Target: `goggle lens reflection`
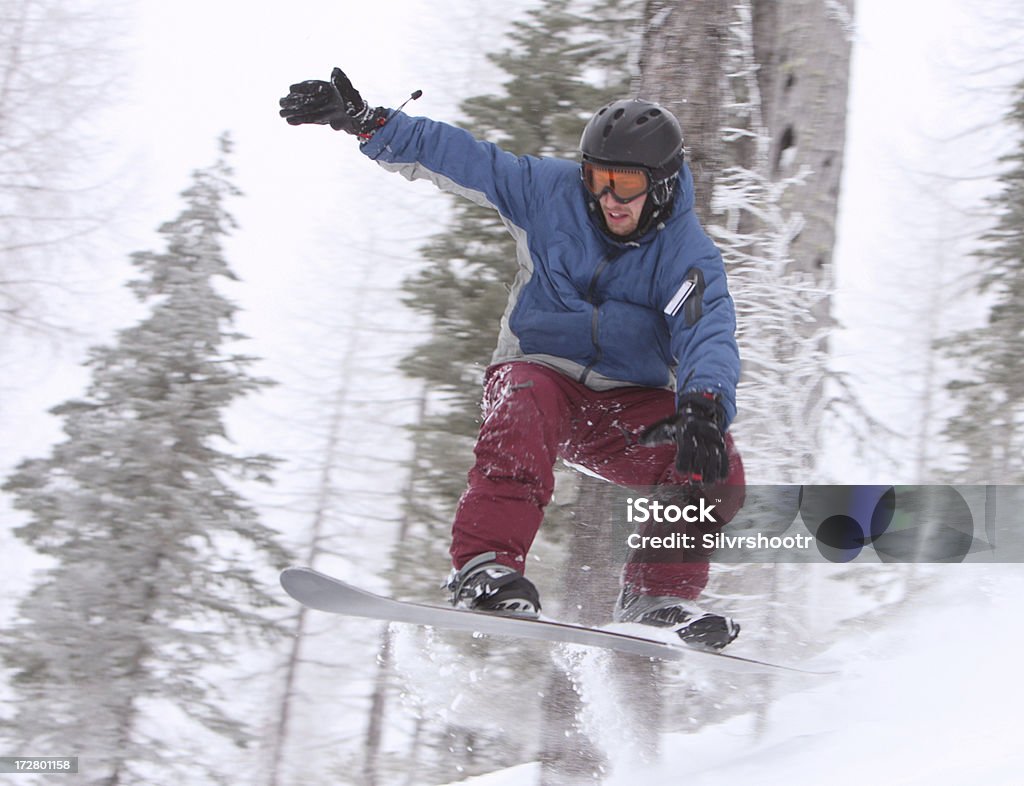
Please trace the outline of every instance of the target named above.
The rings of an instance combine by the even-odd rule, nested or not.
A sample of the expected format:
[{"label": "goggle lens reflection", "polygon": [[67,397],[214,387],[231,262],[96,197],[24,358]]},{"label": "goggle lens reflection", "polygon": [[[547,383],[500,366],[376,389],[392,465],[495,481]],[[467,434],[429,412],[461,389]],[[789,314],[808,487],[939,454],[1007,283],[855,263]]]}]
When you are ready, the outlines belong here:
[{"label": "goggle lens reflection", "polygon": [[584,162],[582,168],[584,184],[591,194],[598,198],[606,191],[610,192],[615,199],[621,202],[628,202],[648,192],[650,187],[650,181],[647,173],[644,169],[634,168],[616,168],[597,165],[590,162]]}]

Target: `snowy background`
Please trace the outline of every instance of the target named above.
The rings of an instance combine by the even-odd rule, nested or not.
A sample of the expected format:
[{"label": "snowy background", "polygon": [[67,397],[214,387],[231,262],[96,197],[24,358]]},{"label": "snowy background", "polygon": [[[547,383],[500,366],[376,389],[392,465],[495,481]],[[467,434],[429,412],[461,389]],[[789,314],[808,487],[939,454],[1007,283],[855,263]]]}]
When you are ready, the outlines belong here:
[{"label": "snowy background", "polygon": [[[0,383],[0,476],[25,457],[43,455],[59,436],[59,424],[45,410],[83,390],[85,350],[138,319],[139,310],[125,289],[129,252],[156,247],[155,228],[177,213],[189,172],[214,160],[216,136],[229,129],[237,149],[231,161],[244,196],[229,207],[241,224],[226,252],[240,280],[227,293],[242,307],[237,326],[252,339],[246,351],[264,358],[258,371],[279,381],[278,387],[240,406],[232,417],[232,438],[247,451],[268,451],[287,460],[274,488],[255,497],[265,521],[301,541],[321,414],[340,389],[352,401],[343,429],[369,456],[344,484],[352,490],[350,529],[364,527],[368,557],[391,533],[367,523],[394,501],[362,490],[387,488],[389,467],[371,456],[404,457],[401,426],[412,419],[412,398],[396,366],[416,319],[400,306],[397,285],[420,264],[414,249],[448,218],[448,203],[425,186],[383,175],[359,154],[352,140],[321,128],[290,128],[276,116],[277,100],[292,82],[326,76],[333,65],[343,66],[370,102],[395,106],[417,87],[425,94],[410,111],[455,120],[460,99],[497,85],[499,76],[485,60],[507,24],[529,6],[520,0],[488,5],[486,15],[471,1],[392,0],[356,5],[295,0],[282,9],[190,0],[162,3],[144,1],[120,5],[118,50],[123,78],[92,130],[108,147],[99,175],[119,184],[117,217],[87,241],[88,259],[53,296],[55,306],[74,323],[74,332],[54,337],[3,335]],[[836,366],[850,374],[866,407],[897,433],[883,448],[890,461],[864,462],[835,431],[821,464],[835,483],[918,482],[918,465],[901,460],[930,428],[919,417],[927,390],[928,315],[942,314],[946,295],[968,288],[960,262],[970,247],[971,226],[948,226],[948,205],[974,211],[991,188],[995,157],[1007,142],[995,122],[1007,106],[1006,73],[989,70],[986,52],[1002,47],[985,4],[963,0],[859,0],[834,302],[841,328],[831,337]],[[1024,586],[1019,565],[930,568],[938,590],[910,606],[906,616],[850,633],[820,656],[842,674],[788,687],[755,744],[748,717],[694,735],[666,735],[659,763],[637,762],[615,734],[615,706],[590,706],[614,772],[609,783],[898,783],[915,784],[1020,783],[1024,762],[1014,731],[1024,695],[1016,656],[1024,642],[1019,603]],[[10,534],[21,519],[0,496],[0,624],[9,619],[41,562]],[[535,764],[472,781],[489,785],[533,782]],[[353,579],[375,586],[374,563],[356,555],[345,565]],[[354,645],[373,658],[375,637]],[[585,664],[581,679],[600,674],[601,664]],[[825,608],[841,619],[842,602]]]},{"label": "snowy background", "polygon": [[[755,729],[755,711],[696,734],[665,733],[660,760],[652,763],[638,756],[618,718],[618,709],[598,681],[608,676],[596,658],[587,663],[578,677],[590,699],[583,717],[609,754],[612,772],[603,783],[618,786],[640,783],[715,786],[724,783],[746,783],[767,786],[855,786],[866,783],[1013,786],[1021,782],[1022,755],[1017,737],[1017,717],[1024,690],[1014,655],[1024,641],[1024,625],[1014,611],[1024,587],[1018,566],[974,566],[950,569],[942,579],[942,590],[916,606],[912,617],[873,632],[862,631],[848,636],[814,664],[841,670],[841,676],[798,678],[779,689],[787,695],[771,707],[766,733]],[[465,781],[474,786],[515,786],[536,781],[540,765],[529,764]]]}]

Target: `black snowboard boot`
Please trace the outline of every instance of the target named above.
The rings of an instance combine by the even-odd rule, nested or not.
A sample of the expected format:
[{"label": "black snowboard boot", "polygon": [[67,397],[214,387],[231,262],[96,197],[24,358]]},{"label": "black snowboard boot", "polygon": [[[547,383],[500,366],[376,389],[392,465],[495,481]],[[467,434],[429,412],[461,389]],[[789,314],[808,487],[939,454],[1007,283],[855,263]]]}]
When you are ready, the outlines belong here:
[{"label": "black snowboard boot", "polygon": [[520,573],[511,568],[496,562],[496,553],[490,552],[473,558],[457,571],[453,569],[445,586],[450,592],[449,601],[453,606],[482,611],[534,618],[538,616],[541,609],[538,592],[534,585]]},{"label": "black snowboard boot", "polygon": [[644,595],[624,586],[617,601],[614,616],[615,622],[631,622],[672,629],[686,644],[719,650],[725,647],[739,635],[740,625],[730,618],[704,610],[687,600],[668,596]]}]

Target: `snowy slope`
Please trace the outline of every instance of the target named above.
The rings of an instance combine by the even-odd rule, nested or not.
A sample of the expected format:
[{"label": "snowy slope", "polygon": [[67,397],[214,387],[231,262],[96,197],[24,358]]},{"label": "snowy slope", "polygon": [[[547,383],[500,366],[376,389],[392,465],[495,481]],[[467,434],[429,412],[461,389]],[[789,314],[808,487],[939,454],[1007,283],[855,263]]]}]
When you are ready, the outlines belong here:
[{"label": "snowy slope", "polygon": [[[665,734],[661,740],[661,760],[638,766],[627,751],[621,752],[605,785],[630,786],[637,783],[718,786],[723,783],[792,786],[840,786],[856,784],[962,786],[966,784],[1007,785],[1024,783],[1024,747],[1020,740],[1019,708],[1024,704],[1024,683],[1019,662],[1024,642],[1024,615],[1020,615],[1019,600],[1024,594],[1024,573],[1018,565],[943,566],[940,585],[911,602],[906,614],[895,615],[874,631],[846,635],[829,650],[828,658],[842,669],[836,677],[810,679],[771,708],[766,732],[755,737],[752,716],[738,718],[695,734]],[[539,764],[533,763],[467,781],[474,786],[506,786],[538,783]]]}]

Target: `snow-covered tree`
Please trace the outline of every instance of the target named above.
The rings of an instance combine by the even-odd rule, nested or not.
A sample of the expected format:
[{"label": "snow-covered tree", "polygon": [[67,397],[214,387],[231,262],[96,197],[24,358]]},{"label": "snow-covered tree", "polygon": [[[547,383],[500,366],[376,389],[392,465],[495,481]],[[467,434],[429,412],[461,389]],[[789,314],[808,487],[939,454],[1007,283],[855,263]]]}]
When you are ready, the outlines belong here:
[{"label": "snow-covered tree", "polygon": [[714,217],[707,228],[721,249],[730,277],[730,287],[737,306],[738,338],[745,369],[737,395],[742,404],[734,429],[750,476],[758,482],[807,483],[819,449],[818,424],[825,406],[822,381],[827,367],[826,337],[829,325],[817,319],[831,293],[794,263],[792,245],[807,226],[803,215],[785,204],[788,191],[807,187],[807,168],[787,177],[776,176],[770,165],[772,138],[764,113],[753,11],[747,4],[736,5],[728,31],[726,92],[728,107],[723,135],[728,144],[742,148],[741,162],[718,173],[711,208]]},{"label": "snow-covered tree", "polygon": [[[432,331],[405,361],[404,370],[427,386],[425,416],[414,428],[415,453],[409,492],[410,523],[395,554],[404,585],[397,590],[408,594],[410,577],[418,565],[428,570],[420,582],[427,592],[436,583],[437,567],[446,565],[451,517],[472,459],[472,444],[479,427],[481,382],[494,345],[516,267],[514,243],[497,213],[464,200],[455,202],[453,224],[423,249],[429,265],[405,284],[408,305],[431,321]],[[499,92],[467,98],[461,105],[467,130],[516,154],[576,158],[581,131],[592,113],[606,102],[627,94],[635,42],[630,26],[639,4],[602,0],[543,0],[512,26],[509,48],[494,53],[490,60],[508,76]],[[519,681],[515,692],[498,699],[491,693],[471,699],[487,704],[445,724],[421,722],[418,768],[436,767],[435,778],[452,777],[452,768],[469,774],[534,752],[539,742],[549,748],[541,753],[548,769],[564,770],[578,754],[572,708],[561,706],[552,714],[550,705],[534,697],[549,690],[546,659],[537,662],[537,650],[517,649],[518,669],[531,675],[531,692]],[[566,519],[557,502],[548,507],[542,537],[531,553],[554,565],[561,560]],[[535,575],[543,596],[555,604],[566,594],[555,571]],[[454,751],[457,756],[433,763],[421,751],[429,745]],[[502,669],[508,653],[489,659],[474,642],[473,660]],[[540,726],[541,711],[547,713],[545,741],[535,740],[527,730]],[[460,740],[475,737],[472,750]]]},{"label": "snow-covered tree", "polygon": [[814,331],[806,329],[815,309],[829,294],[814,284],[809,275],[787,268],[791,261],[790,244],[803,225],[802,216],[785,213],[780,201],[787,188],[800,186],[800,177],[774,182],[753,171],[737,167],[721,174],[712,209],[736,216],[745,211],[757,213],[762,231],[755,237],[737,230],[731,220],[710,227],[728,265],[740,329],[738,338],[744,360],[744,374],[737,394],[744,408],[735,428],[749,473],[756,474],[758,482],[798,483],[807,482],[818,450],[818,433],[808,428],[807,413],[817,413],[812,420],[818,419],[826,401],[820,396],[822,376],[828,360],[824,348],[826,326],[818,325]]},{"label": "snow-covered tree", "polygon": [[983,268],[979,285],[980,293],[990,304],[986,324],[978,329],[959,333],[941,343],[948,355],[959,362],[963,373],[946,386],[962,407],[946,426],[945,435],[957,445],[962,463],[955,476],[956,482],[984,484],[1011,484],[1024,482],[1024,354],[1020,351],[1024,338],[1024,81],[1016,89],[1017,97],[1007,118],[1015,129],[1018,141],[1014,149],[999,160],[1007,168],[998,180],[1002,188],[989,201],[995,220],[994,227],[981,237],[981,248],[974,255]]},{"label": "snow-covered tree", "polygon": [[[139,275],[129,286],[149,310],[142,322],[119,332],[113,344],[93,349],[87,364],[93,374],[85,394],[53,408],[67,436],[46,457],[23,461],[3,486],[29,519],[15,534],[52,562],[20,606],[18,620],[0,648],[16,696],[15,711],[2,728],[12,750],[60,752],[81,757],[89,784],[181,783],[183,771],[202,772],[203,782],[231,782],[230,763],[214,754],[209,731],[242,747],[250,740],[246,719],[235,716],[213,680],[212,667],[233,661],[239,636],[276,632],[266,609],[275,603],[261,569],[286,563],[287,554],[233,485],[237,479],[268,480],[272,457],[233,453],[224,427],[224,411],[234,400],[269,384],[247,372],[253,359],[229,349],[241,337],[230,329],[236,308],[217,288],[217,282],[234,279],[221,245],[234,223],[223,203],[236,192],[225,158],[231,146],[225,136],[217,163],[194,173],[180,215],[160,228],[166,250],[135,253],[131,260]],[[188,747],[182,740],[204,740]]]},{"label": "snow-covered tree", "polygon": [[[741,355],[747,375],[738,407],[749,433],[765,434],[766,403],[748,398],[755,390],[753,370],[772,368],[772,392],[762,386],[770,380],[761,372],[756,380],[758,394],[789,399],[785,407],[804,406],[777,424],[788,428],[797,423],[806,445],[795,454],[786,435],[777,443],[798,459],[786,475],[806,482],[816,459],[828,391],[824,385],[828,332],[833,326],[831,315],[832,257],[844,145],[853,1],[785,0],[770,3],[711,0],[650,0],[645,7],[645,38],[640,85],[646,96],[664,102],[680,116],[697,191],[696,211],[710,231],[729,212],[717,238],[723,246],[731,279],[730,290],[740,306]],[[746,437],[738,443],[742,453],[755,461],[762,448],[746,445]],[[772,336],[761,332],[767,318],[781,332]],[[747,283],[751,276],[760,278],[756,286]],[[741,277],[736,263],[747,265]]]},{"label": "snow-covered tree", "polygon": [[0,5],[0,331],[13,326],[30,330],[67,324],[59,310],[74,263],[81,262],[82,237],[108,218],[99,179],[89,168],[102,158],[103,150],[91,128],[100,110],[111,103],[116,67],[114,63],[119,21],[100,5],[83,0],[1,0]]}]

